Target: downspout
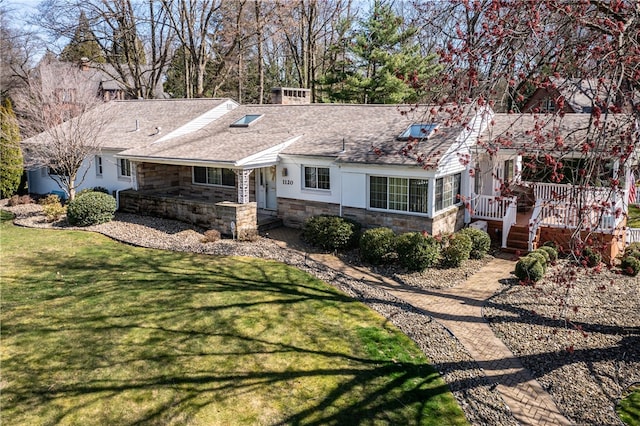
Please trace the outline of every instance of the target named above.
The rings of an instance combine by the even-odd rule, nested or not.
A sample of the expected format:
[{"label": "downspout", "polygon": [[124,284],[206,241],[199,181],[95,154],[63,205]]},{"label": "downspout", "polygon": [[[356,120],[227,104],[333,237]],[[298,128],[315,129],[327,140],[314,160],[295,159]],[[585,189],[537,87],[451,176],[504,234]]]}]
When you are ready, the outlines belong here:
[{"label": "downspout", "polygon": [[134,189],[131,187],[127,188],[122,188],[115,191],[116,195],[116,211],[118,211],[120,207],[120,192],[122,191]]}]

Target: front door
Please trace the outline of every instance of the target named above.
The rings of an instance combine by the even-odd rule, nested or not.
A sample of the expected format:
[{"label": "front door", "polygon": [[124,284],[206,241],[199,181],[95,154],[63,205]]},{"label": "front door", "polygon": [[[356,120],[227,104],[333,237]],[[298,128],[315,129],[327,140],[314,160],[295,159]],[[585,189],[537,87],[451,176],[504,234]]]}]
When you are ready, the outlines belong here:
[{"label": "front door", "polygon": [[276,180],[276,166],[272,166],[259,169],[258,184],[258,207],[265,210],[269,210],[273,211],[277,210]]}]

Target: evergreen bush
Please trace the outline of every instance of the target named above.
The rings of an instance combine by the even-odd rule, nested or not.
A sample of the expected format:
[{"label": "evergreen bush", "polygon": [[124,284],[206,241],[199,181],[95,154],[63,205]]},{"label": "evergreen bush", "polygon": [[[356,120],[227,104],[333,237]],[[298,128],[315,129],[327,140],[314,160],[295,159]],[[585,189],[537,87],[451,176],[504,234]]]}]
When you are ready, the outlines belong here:
[{"label": "evergreen bush", "polygon": [[399,235],[395,239],[395,244],[396,250],[400,264],[409,270],[414,271],[422,271],[437,264],[440,253],[440,245],[434,237],[415,232],[410,232]]},{"label": "evergreen bush", "polygon": [[582,252],[582,261],[589,267],[594,267],[598,265],[602,260],[602,255],[596,250],[591,247],[585,247]]},{"label": "evergreen bush", "polygon": [[623,273],[627,275],[634,276],[638,275],[640,271],[640,259],[632,256],[625,256],[622,260],[620,267]]},{"label": "evergreen bush", "polygon": [[100,192],[88,192],[76,197],[73,201],[69,202],[67,209],[67,217],[70,224],[80,226],[88,226],[108,222],[113,219],[116,208],[116,201],[114,197]]},{"label": "evergreen bush", "polygon": [[395,240],[395,233],[390,228],[382,227],[370,229],[361,234],[359,247],[362,259],[372,264],[377,265],[389,261],[395,250],[394,244]]},{"label": "evergreen bush", "polygon": [[355,222],[347,220],[341,217],[321,215],[322,216],[314,216],[306,220],[303,226],[302,234],[302,238],[309,243],[327,250],[333,251],[347,248],[353,245],[356,240],[359,230],[359,225]]},{"label": "evergreen bush", "polygon": [[546,272],[548,265],[548,258],[549,258],[547,253],[542,251],[533,251],[526,256],[531,257],[538,259],[539,262],[543,269],[543,272]]},{"label": "evergreen bush", "polygon": [[449,237],[443,240],[444,245],[441,252],[442,267],[459,267],[465,260],[469,259],[470,253],[472,249],[472,242],[470,237],[463,233],[458,232],[449,236]]},{"label": "evergreen bush", "polygon": [[558,258],[558,251],[553,247],[544,245],[538,249],[547,253],[550,262],[555,262]]},{"label": "evergreen bush", "polygon": [[467,236],[471,239],[472,246],[471,251],[469,257],[472,259],[480,259],[484,257],[488,252],[491,245],[491,241],[490,237],[488,233],[479,229],[471,228],[465,228],[458,232]]},{"label": "evergreen bush", "polygon": [[544,269],[540,262],[540,257],[537,257],[528,255],[519,259],[515,267],[515,274],[518,279],[523,282],[536,282],[540,280],[544,275]]}]

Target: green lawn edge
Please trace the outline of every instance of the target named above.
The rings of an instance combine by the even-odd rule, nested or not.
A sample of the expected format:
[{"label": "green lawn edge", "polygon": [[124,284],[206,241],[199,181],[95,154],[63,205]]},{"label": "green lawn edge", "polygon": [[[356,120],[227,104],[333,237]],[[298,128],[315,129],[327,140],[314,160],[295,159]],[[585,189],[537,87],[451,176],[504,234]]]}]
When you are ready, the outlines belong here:
[{"label": "green lawn edge", "polygon": [[276,262],[249,258],[219,257],[138,248],[120,244],[96,233],[19,228],[3,217],[0,232],[2,271],[2,383],[0,420],[5,424],[345,424],[397,424],[450,425],[467,424],[463,413],[441,378],[415,344],[380,315],[306,273]]}]

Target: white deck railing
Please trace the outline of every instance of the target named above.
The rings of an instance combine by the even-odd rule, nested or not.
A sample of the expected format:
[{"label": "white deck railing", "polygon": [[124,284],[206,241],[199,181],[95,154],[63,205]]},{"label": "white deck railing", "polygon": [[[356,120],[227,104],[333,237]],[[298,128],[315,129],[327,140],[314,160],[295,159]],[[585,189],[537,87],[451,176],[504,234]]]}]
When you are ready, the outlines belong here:
[{"label": "white deck railing", "polygon": [[474,219],[495,220],[502,221],[502,247],[506,247],[509,232],[512,225],[516,223],[517,207],[517,197],[499,197],[487,195],[474,195],[471,199],[471,214]]},{"label": "white deck railing", "polygon": [[627,232],[626,239],[626,244],[628,245],[632,243],[640,243],[640,228],[628,228],[626,232]]},{"label": "white deck railing", "polygon": [[473,218],[477,219],[498,220],[503,220],[509,209],[509,205],[516,205],[516,197],[500,197],[489,195],[474,195],[471,199],[471,209]]}]

